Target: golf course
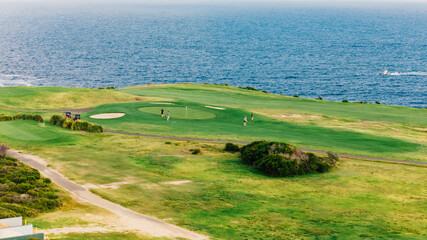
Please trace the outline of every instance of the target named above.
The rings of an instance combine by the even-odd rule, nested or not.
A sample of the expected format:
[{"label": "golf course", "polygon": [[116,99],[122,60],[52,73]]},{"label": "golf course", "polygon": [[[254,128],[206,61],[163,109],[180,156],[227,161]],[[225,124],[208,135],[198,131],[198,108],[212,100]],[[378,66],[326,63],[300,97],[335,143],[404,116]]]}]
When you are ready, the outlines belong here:
[{"label": "golf course", "polygon": [[[229,86],[202,84],[160,84],[128,87],[120,89],[101,89],[42,87],[14,87],[0,88],[0,114],[11,115],[22,113],[34,113],[43,117],[44,123],[27,120],[0,121],[0,141],[15,151],[39,157],[52,169],[94,194],[128,209],[192,231],[213,239],[427,239],[427,166],[422,163],[427,163],[427,110],[398,106],[326,101],[279,95]],[[67,199],[62,206],[54,211],[28,217],[29,222],[48,233],[49,239],[166,239],[120,226],[114,214],[100,207],[76,199],[60,186],[56,186]],[[243,163],[239,153],[224,152],[224,142],[247,143],[260,140],[284,142],[303,149],[351,155],[355,157],[340,157],[337,167],[328,172],[281,178],[267,176],[252,166]],[[52,125],[48,122],[53,114],[63,115],[64,110],[80,114],[82,120],[103,126],[104,133],[91,133]],[[362,157],[400,160],[404,163],[368,160]],[[192,154],[194,149],[200,149],[200,154]],[[245,117],[249,120],[245,126],[242,121]]]}]

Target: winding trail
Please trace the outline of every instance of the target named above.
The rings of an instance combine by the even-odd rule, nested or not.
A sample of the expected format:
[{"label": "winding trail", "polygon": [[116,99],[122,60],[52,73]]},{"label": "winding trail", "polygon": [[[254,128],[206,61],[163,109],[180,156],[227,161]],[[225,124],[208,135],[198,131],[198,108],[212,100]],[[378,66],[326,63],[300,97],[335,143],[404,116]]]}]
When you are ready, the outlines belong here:
[{"label": "winding trail", "polygon": [[19,154],[17,151],[9,150],[8,155],[17,159],[29,165],[37,170],[46,177],[50,178],[53,182],[67,190],[76,196],[80,200],[84,201],[105,209],[119,216],[122,223],[127,229],[139,231],[149,234],[156,237],[181,238],[196,240],[200,240],[209,239],[209,237],[190,231],[185,229],[136,212],[102,198],[92,193],[87,189],[82,186],[77,184],[66,178],[61,174],[55,170],[49,168],[43,160],[36,156]]},{"label": "winding trail", "polygon": [[[117,134],[129,135],[134,136],[138,136],[154,138],[174,139],[177,140],[185,140],[204,141],[209,142],[226,143],[245,144],[249,144],[248,142],[236,141],[232,141],[212,139],[197,138],[185,137],[168,136],[156,135],[133,133],[125,132],[110,130],[105,129],[104,132],[107,132]],[[386,162],[399,163],[412,164],[419,165],[423,165],[427,166],[427,162],[410,161],[404,160],[392,159],[361,156],[346,154],[342,154],[338,153],[337,155],[341,157],[355,158],[358,159],[376,161]],[[323,151],[307,149],[301,149],[302,151],[323,154],[327,154],[327,152]]]}]

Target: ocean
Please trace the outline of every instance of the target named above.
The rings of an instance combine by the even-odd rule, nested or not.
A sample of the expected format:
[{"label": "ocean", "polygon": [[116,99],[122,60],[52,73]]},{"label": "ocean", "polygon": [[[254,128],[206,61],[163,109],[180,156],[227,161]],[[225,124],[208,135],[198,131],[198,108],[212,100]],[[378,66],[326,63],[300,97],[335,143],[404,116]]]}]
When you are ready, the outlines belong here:
[{"label": "ocean", "polygon": [[[386,104],[423,108],[427,107],[427,7],[415,8],[324,7],[292,6],[274,4],[194,5],[102,4],[7,3],[0,1],[0,86],[39,86],[96,87],[113,85],[119,88],[128,86],[155,83],[180,83],[184,82],[228,84],[234,86],[250,86],[277,94],[314,98],[321,96],[324,100],[341,101],[345,99],[352,101],[380,102]],[[379,75],[387,69],[387,74]]]}]

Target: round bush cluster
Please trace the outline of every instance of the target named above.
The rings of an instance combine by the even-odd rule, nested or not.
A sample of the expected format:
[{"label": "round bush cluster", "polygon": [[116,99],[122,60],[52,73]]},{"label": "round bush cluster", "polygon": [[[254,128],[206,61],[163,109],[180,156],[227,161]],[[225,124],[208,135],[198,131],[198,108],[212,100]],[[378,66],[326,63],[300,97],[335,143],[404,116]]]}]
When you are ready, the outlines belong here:
[{"label": "round bush cluster", "polygon": [[311,153],[305,153],[291,145],[280,142],[257,141],[249,144],[241,148],[241,157],[243,162],[251,165],[262,172],[273,177],[281,177],[297,175],[301,175],[315,173],[322,173],[328,171],[335,166],[338,161],[337,155],[332,153],[328,153],[328,157],[321,157]]}]

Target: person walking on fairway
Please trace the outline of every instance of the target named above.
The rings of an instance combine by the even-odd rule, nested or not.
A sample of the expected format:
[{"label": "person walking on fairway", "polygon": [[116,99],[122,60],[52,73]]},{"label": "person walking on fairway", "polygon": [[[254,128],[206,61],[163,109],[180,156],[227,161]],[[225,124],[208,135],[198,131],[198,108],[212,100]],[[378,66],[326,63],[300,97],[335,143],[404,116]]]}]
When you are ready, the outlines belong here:
[{"label": "person walking on fairway", "polygon": [[243,123],[245,127],[247,122],[247,117],[245,116],[243,120]]},{"label": "person walking on fairway", "polygon": [[167,120],[168,122],[170,118],[170,114],[168,110],[167,115]]},{"label": "person walking on fairway", "polygon": [[254,115],[255,114],[251,113],[251,122],[255,121],[254,120]]},{"label": "person walking on fairway", "polygon": [[162,107],[161,112],[161,117],[165,116],[164,115],[164,109]]}]

